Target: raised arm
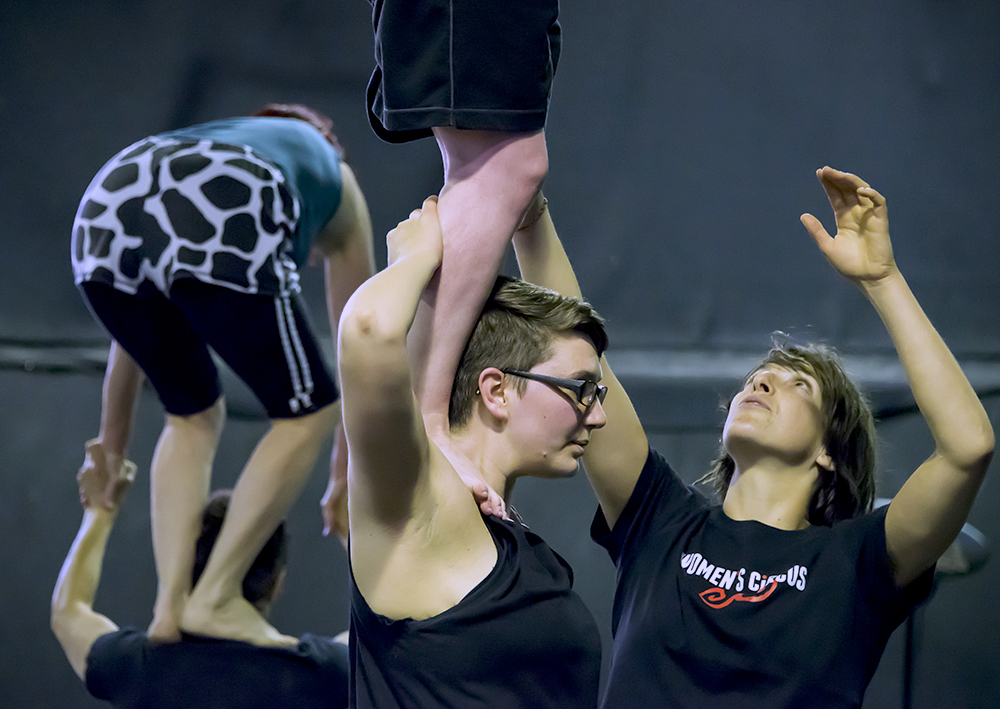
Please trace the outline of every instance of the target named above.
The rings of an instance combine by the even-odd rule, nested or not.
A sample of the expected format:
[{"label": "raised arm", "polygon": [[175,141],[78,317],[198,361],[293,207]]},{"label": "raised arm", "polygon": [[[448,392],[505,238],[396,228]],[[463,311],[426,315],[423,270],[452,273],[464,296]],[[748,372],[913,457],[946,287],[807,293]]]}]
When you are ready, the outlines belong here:
[{"label": "raised arm", "polygon": [[978,397],[953,356],[921,308],[896,265],[890,243],[885,198],[858,177],[826,167],[816,172],[833,208],[837,226],[836,238],[831,238],[816,218],[806,213],[801,220],[827,259],[841,274],[856,283],[875,308],[886,327],[906,373],[915,400],[935,440],[935,452],[911,475],[890,504],[886,518],[887,545],[898,585],[906,585],[932,566],[956,537],[966,519],[990,461],[994,447],[994,432]]},{"label": "raised arm", "polygon": [[[603,381],[609,390],[603,406],[608,422],[603,428],[593,431],[583,459],[583,466],[594,489],[609,527],[613,526],[631,495],[648,454],[648,442],[640,421],[625,390],[615,376],[605,357],[601,360]],[[540,196],[529,209],[521,227],[515,232],[513,244],[523,279],[554,290],[564,295],[581,298],[581,291],[571,264],[555,229],[546,201]]]},{"label": "raised arm", "polygon": [[[349,300],[340,323],[338,359],[343,390],[342,397],[345,430],[349,444],[349,484],[352,531],[371,523],[393,527],[405,522],[410,516],[418,482],[427,475],[429,447],[412,389],[406,340],[421,294],[441,261],[441,240],[434,199],[428,199],[410,218],[388,234],[390,266],[364,283]],[[413,221],[421,228],[402,228]]]},{"label": "raised arm", "polygon": [[406,339],[421,295],[440,263],[443,248],[436,207],[436,198],[432,197],[387,236],[389,266],[362,285],[349,300],[342,318],[339,336],[339,360],[343,391],[344,426],[349,447],[348,464],[348,493],[351,569],[359,588],[372,610],[392,618],[427,618],[453,606],[490,572],[496,560],[495,547],[474,500],[465,484],[427,435],[412,385]]},{"label": "raised arm", "polygon": [[91,502],[104,505],[108,510],[113,506],[114,482],[121,474],[121,469],[124,464],[134,416],[144,377],[143,372],[130,356],[116,341],[112,341],[102,391],[102,404],[100,426],[98,436],[87,442],[88,464],[106,468],[101,473],[103,480],[108,481],[109,489],[95,492],[99,497]]},{"label": "raised arm", "polygon": [[[327,309],[332,335],[336,338],[342,312],[347,301],[357,288],[375,273],[372,226],[367,203],[353,172],[346,163],[341,163],[341,173],[343,182],[341,203],[333,217],[316,239],[315,249],[323,259],[325,275]],[[324,521],[324,535],[336,530],[341,539],[346,539],[348,528],[346,500],[347,488],[347,452],[342,423],[336,426],[330,464],[330,480],[321,502]]]},{"label": "raised arm", "polygon": [[[108,538],[118,511],[121,498],[134,478],[135,465],[125,460],[114,475],[109,475],[107,468],[93,465],[89,451],[87,459],[78,476],[81,500],[84,505],[84,515],[79,531],[63,564],[52,596],[50,622],[53,630],[75,672],[81,679],[85,678],[87,657],[94,642],[100,636],[117,630],[118,626],[105,616],[93,610],[93,602],[100,579],[102,564]],[[106,499],[107,506],[98,502],[102,497]]]}]

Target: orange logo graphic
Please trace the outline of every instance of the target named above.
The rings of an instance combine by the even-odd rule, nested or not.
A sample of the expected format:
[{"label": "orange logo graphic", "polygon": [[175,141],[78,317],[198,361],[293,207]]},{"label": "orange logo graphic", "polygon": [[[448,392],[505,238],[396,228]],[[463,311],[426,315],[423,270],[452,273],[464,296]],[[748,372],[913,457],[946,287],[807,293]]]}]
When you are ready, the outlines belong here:
[{"label": "orange logo graphic", "polygon": [[731,596],[727,597],[724,589],[718,587],[714,587],[706,590],[699,594],[703,601],[712,608],[721,609],[736,601],[749,602],[756,603],[764,600],[771,595],[777,586],[777,581],[773,579],[769,581],[766,589],[754,595],[748,595],[741,593],[737,593]]}]

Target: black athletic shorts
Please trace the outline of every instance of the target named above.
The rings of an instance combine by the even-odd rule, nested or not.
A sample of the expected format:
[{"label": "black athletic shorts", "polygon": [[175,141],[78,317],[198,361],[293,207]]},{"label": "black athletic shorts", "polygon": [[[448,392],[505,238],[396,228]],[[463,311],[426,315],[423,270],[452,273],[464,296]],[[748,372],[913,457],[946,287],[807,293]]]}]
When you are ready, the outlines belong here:
[{"label": "black athletic shorts", "polygon": [[386,142],[400,143],[431,135],[431,126],[445,126],[466,129],[530,132],[544,128],[552,82],[558,62],[561,37],[558,19],[558,0],[373,0],[376,67],[370,81],[367,96],[370,122],[376,134]]},{"label": "black athletic shorts", "polygon": [[136,294],[125,293],[103,283],[91,281],[79,285],[93,314],[145,373],[168,413],[182,417],[208,409],[222,393],[218,374],[209,347],[250,387],[272,419],[291,418],[310,414],[337,400],[339,393],[297,297],[249,294],[186,277],[174,281],[168,298],[148,281],[142,283]]}]

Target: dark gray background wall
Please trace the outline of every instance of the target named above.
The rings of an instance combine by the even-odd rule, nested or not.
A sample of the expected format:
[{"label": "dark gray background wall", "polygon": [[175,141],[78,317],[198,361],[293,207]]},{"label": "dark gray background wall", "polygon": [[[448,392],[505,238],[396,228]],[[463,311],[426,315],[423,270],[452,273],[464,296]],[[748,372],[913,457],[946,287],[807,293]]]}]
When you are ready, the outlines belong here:
[{"label": "dark gray background wall", "polygon": [[[879,495],[890,498],[931,449],[929,434],[911,404],[878,319],[856,291],[830,270],[797,221],[804,210],[831,221],[813,170],[826,163],[859,173],[888,198],[897,259],[915,292],[979,389],[995,424],[1000,423],[1000,278],[997,274],[1000,152],[1000,4],[983,1],[695,3],[690,1],[613,4],[581,0],[563,3],[564,46],[547,129],[552,171],[545,192],[588,296],[608,319],[614,345],[610,360],[627,383],[654,443],[689,481],[702,474],[717,445],[718,397],[729,392],[778,329],[835,343],[875,397],[884,447]],[[14,707],[93,707],[48,629],[48,598],[80,518],[73,476],[82,459],[82,444],[97,431],[104,337],[73,288],[68,256],[70,225],[80,196],[94,173],[114,152],[146,134],[202,120],[244,114],[270,100],[307,102],[332,115],[371,205],[376,234],[381,236],[441,183],[440,159],[431,140],[399,147],[380,143],[368,129],[362,96],[372,65],[369,5],[359,0],[88,1],[0,1],[0,442],[0,558],[7,573],[0,585],[0,705]],[[917,617],[914,707],[990,707],[1000,702],[1000,634],[995,606],[1000,569],[995,559],[973,576],[944,581]],[[321,538],[317,504],[326,476],[321,464],[289,519],[294,537],[289,585],[273,619],[285,631],[335,633],[347,627],[346,556],[336,541]],[[576,569],[577,584],[608,638],[614,569],[586,534],[595,501],[582,475],[570,482],[524,481],[513,500],[521,513]],[[121,624],[147,624],[156,586],[149,537],[148,478],[140,474],[113,532],[97,607]],[[246,393],[231,385],[231,412],[215,472],[217,486],[231,485],[264,427]],[[869,691],[866,708],[901,705],[903,632],[896,633]],[[130,454],[146,472],[163,416],[155,395],[145,394]],[[991,541],[1000,538],[995,463],[969,519]],[[323,329],[320,279],[311,273],[304,286]]]}]

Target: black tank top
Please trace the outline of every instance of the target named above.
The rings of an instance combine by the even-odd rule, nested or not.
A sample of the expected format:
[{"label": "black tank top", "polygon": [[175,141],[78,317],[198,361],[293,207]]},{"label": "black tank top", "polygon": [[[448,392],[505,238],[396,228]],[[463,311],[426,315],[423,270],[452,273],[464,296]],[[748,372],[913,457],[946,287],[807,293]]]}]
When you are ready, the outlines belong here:
[{"label": "black tank top", "polygon": [[568,564],[525,526],[490,516],[483,519],[496,544],[498,560],[490,574],[453,608],[426,620],[392,620],[371,611],[351,575],[351,706],[359,709],[405,707],[418,709],[482,707],[529,708],[563,707],[577,709],[595,707],[598,700],[601,642],[593,616],[572,588],[572,571]]}]

